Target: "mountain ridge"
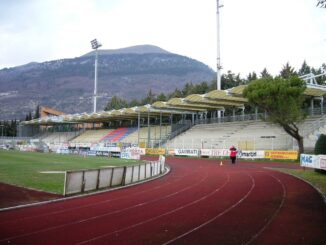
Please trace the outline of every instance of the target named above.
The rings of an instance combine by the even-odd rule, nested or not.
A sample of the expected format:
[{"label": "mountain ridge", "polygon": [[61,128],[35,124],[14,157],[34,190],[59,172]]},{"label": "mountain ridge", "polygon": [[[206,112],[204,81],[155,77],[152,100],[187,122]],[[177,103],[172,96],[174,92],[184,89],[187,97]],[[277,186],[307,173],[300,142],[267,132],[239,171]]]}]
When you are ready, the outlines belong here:
[{"label": "mountain ridge", "polygon": [[[75,58],[54,60],[40,63],[32,62],[22,66],[7,68],[0,70],[0,119],[20,119],[35,109],[38,104],[51,107],[69,113],[92,112],[92,100],[94,85],[94,55],[83,55]],[[120,49],[110,54],[102,53],[98,60],[98,92],[100,96],[98,103],[99,110],[103,110],[109,98],[115,95],[128,100],[144,98],[150,88],[155,94],[173,92],[176,88],[181,89],[188,82],[197,83],[214,80],[215,72],[209,67],[201,62],[181,55],[171,53],[154,45],[138,45],[131,47]]]},{"label": "mountain ridge", "polygon": [[[103,55],[122,54],[144,54],[153,53],[158,54],[158,53],[162,54],[162,53],[166,54],[171,53],[159,47],[154,45],[147,44],[145,45],[137,45],[123,48],[115,49],[98,49],[98,56]],[[80,57],[90,56],[94,55],[95,50],[90,52]]]}]

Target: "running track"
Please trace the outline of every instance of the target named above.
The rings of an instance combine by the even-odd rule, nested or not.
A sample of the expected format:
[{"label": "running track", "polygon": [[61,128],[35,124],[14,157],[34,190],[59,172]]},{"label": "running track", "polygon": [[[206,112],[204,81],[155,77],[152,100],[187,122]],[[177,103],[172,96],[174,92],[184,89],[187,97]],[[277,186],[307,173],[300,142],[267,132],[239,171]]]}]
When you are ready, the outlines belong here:
[{"label": "running track", "polygon": [[322,244],[326,243],[326,206],[320,194],[308,184],[291,176],[263,168],[264,164],[241,163],[234,166],[227,164],[222,165],[210,160],[200,160],[171,158],[167,160],[172,169],[169,174],[159,179],[135,186],[105,193],[8,211],[0,212],[0,244],[138,244]]}]

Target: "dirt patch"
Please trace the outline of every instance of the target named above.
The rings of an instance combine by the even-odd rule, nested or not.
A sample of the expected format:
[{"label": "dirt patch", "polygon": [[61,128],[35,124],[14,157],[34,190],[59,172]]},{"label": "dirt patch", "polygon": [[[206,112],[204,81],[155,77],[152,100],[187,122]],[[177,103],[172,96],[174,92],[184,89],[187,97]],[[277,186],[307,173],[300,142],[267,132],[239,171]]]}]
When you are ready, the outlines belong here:
[{"label": "dirt patch", "polygon": [[0,183],[0,208],[5,208],[22,205],[24,204],[28,204],[55,199],[62,197],[61,195],[44,192],[29,189],[15,186],[3,183]]}]

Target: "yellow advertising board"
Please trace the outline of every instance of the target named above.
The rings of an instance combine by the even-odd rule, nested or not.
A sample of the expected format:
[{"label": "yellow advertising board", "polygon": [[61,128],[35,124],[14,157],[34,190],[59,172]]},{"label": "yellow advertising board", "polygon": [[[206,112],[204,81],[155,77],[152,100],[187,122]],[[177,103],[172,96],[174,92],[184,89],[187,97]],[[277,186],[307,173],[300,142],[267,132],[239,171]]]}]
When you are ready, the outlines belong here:
[{"label": "yellow advertising board", "polygon": [[265,153],[265,158],[272,159],[281,159],[296,160],[298,157],[298,152],[296,151],[278,151],[266,150]]},{"label": "yellow advertising board", "polygon": [[146,155],[165,155],[165,149],[163,148],[146,148]]}]

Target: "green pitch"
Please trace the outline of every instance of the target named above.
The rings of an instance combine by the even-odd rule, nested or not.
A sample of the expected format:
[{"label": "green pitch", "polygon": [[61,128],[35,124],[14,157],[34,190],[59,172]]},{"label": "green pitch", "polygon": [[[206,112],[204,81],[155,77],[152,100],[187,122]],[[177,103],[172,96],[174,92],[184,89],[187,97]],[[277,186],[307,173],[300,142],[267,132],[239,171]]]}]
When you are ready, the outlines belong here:
[{"label": "green pitch", "polygon": [[114,158],[100,157],[86,157],[70,155],[63,155],[47,153],[24,152],[14,151],[8,151],[0,150],[0,182],[41,190],[54,193],[63,194],[64,180],[64,171],[70,170],[91,169],[95,169],[107,166],[117,166],[134,164],[139,162],[139,161]]}]

